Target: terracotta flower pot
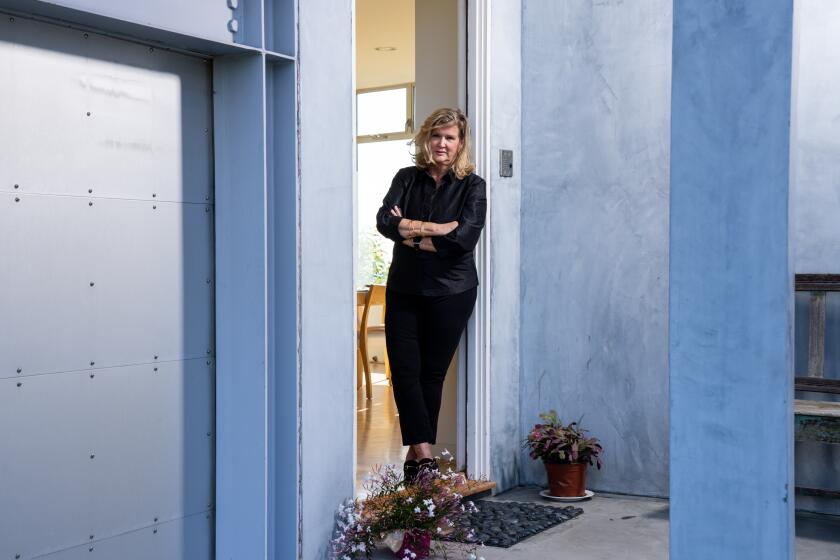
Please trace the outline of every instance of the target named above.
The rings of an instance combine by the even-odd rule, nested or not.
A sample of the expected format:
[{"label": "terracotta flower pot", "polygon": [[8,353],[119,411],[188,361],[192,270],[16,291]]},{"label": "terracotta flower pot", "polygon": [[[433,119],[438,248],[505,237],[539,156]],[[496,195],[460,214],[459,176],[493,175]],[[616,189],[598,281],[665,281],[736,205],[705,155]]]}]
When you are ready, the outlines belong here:
[{"label": "terracotta flower pot", "polygon": [[580,497],[584,496],[586,487],[586,475],[587,463],[573,463],[569,464],[544,462],[549,482],[549,493],[551,496],[564,497]]}]

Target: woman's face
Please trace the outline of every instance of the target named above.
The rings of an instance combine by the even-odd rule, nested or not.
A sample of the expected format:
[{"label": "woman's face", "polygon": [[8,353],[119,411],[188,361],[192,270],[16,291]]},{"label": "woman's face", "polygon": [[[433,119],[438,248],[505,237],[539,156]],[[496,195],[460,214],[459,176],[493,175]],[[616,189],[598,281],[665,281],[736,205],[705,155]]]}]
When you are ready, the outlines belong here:
[{"label": "woman's face", "polygon": [[448,126],[438,128],[433,130],[430,137],[429,143],[433,161],[435,165],[447,167],[451,167],[454,161],[462,142],[457,124],[453,124]]}]

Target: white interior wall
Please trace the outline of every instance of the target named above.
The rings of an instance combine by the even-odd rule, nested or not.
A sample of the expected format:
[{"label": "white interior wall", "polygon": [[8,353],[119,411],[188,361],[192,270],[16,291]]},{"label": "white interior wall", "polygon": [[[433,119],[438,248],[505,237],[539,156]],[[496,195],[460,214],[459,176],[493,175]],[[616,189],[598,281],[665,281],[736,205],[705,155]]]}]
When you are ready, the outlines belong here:
[{"label": "white interior wall", "polygon": [[[459,59],[459,3],[451,0],[422,0],[415,4],[415,129],[419,130],[423,120],[434,110],[441,107],[457,107],[459,103],[458,77]],[[438,426],[438,441],[433,450],[437,454],[446,449],[455,456],[457,449],[458,374],[458,356],[456,352],[445,379]]]},{"label": "white interior wall", "polygon": [[[414,82],[415,44],[415,0],[356,0],[356,86],[357,90]],[[379,47],[392,47],[396,50],[383,51],[375,49]]]},{"label": "white interior wall", "polygon": [[416,126],[418,130],[424,119],[430,115],[435,109],[443,107],[457,107],[459,103],[459,20],[459,2],[452,0],[423,0],[416,3],[415,18],[415,108]]}]

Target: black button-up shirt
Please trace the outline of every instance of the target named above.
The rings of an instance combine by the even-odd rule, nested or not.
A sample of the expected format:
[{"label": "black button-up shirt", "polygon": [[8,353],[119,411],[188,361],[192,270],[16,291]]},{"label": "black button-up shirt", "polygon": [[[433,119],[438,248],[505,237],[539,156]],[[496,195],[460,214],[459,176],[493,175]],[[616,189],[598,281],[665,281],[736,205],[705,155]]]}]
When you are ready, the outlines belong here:
[{"label": "black button-up shirt", "polygon": [[[485,181],[473,173],[459,180],[451,170],[442,180],[440,186],[436,187],[434,179],[423,169],[412,166],[398,171],[377,215],[377,229],[381,234],[395,242],[387,283],[389,289],[402,293],[435,296],[456,294],[478,286],[474,256],[474,250],[485,222],[486,210]],[[402,244],[404,238],[399,234],[398,225],[402,218],[391,215],[390,209],[399,205],[403,218],[440,223],[457,221],[460,225],[447,235],[430,237],[437,252],[418,250]]]}]

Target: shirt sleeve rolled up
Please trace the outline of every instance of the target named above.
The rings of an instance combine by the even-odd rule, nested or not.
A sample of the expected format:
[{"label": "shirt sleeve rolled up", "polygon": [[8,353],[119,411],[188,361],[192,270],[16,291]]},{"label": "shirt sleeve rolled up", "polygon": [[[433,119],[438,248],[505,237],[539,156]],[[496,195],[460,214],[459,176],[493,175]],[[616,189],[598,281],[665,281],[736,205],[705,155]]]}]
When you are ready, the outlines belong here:
[{"label": "shirt sleeve rolled up", "polygon": [[392,182],[391,186],[383,200],[383,204],[377,213],[377,230],[384,236],[389,239],[398,243],[403,241],[403,237],[400,235],[398,227],[402,217],[391,215],[391,209],[399,204],[404,192],[406,186],[398,171]]}]

